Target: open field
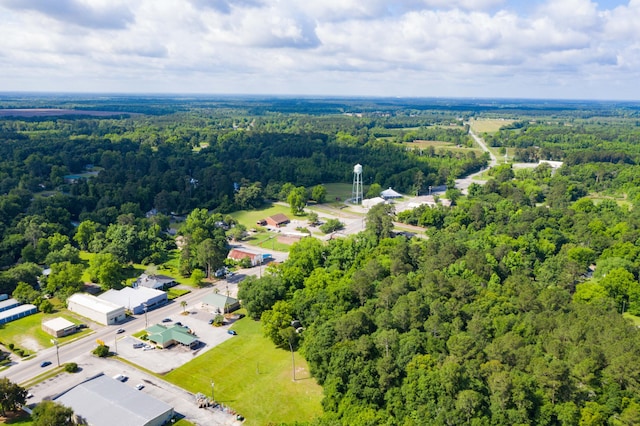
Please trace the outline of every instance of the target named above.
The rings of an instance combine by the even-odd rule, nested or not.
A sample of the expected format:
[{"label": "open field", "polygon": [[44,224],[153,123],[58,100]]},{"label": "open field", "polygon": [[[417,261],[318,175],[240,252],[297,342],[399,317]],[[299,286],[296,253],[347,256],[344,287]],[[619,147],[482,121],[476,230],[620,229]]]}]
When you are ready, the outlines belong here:
[{"label": "open field", "polygon": [[187,364],[167,374],[165,379],[192,392],[201,392],[210,396],[212,389],[211,382],[214,381],[214,395],[216,401],[231,407],[246,418],[246,426],[261,425],[309,420],[321,414],[322,389],[310,375],[305,361],[299,354],[295,353],[296,381],[292,381],[292,370],[291,355],[289,351],[275,348],[272,342],[263,336],[260,323],[245,317],[234,324],[233,329],[239,332],[237,336],[208,351]]},{"label": "open field", "polygon": [[[352,192],[352,183],[328,183],[324,185],[327,190],[326,202],[330,204],[336,203],[343,204],[343,202],[351,198]],[[368,188],[364,188],[365,194],[367,189]],[[364,175],[363,178],[364,181]]]},{"label": "open field", "polygon": [[[12,342],[16,347],[27,350],[32,353],[36,352],[41,349],[54,346],[51,342],[52,336],[42,331],[41,322],[58,317],[64,318],[79,325],[83,320],[75,316],[69,311],[65,309],[51,314],[45,314],[40,312],[5,324],[0,331],[0,341],[6,346]],[[85,329],[71,335],[63,337],[57,339],[60,345],[92,332],[90,329]]]},{"label": "open field", "polygon": [[471,148],[464,146],[459,146],[450,142],[440,141],[416,140],[412,142],[406,142],[402,144],[405,148],[414,149],[425,149],[429,147],[433,147],[437,152],[443,151],[460,152],[468,152],[475,151],[478,155],[482,153],[482,151],[479,147],[475,146]]},{"label": "open field", "polygon": [[231,213],[231,216],[240,223],[247,227],[247,229],[256,228],[256,222],[267,217],[280,213],[284,214],[291,218],[292,216],[290,209],[284,205],[276,204],[272,204],[256,210],[242,210]]},{"label": "open field", "polygon": [[514,120],[506,119],[492,119],[482,118],[484,119],[470,120],[470,124],[473,131],[478,134],[485,133],[495,133],[503,126],[510,124],[514,122]]}]

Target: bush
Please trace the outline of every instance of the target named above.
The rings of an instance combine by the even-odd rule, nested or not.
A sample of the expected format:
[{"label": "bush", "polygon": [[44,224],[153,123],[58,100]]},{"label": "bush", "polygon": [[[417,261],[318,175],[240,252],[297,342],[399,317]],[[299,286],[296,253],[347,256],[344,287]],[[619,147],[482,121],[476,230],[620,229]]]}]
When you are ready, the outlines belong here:
[{"label": "bush", "polygon": [[109,346],[105,345],[100,345],[91,352],[95,355],[99,357],[107,357],[109,354]]},{"label": "bush", "polygon": [[72,373],[76,373],[74,372],[78,371],[78,367],[77,363],[71,362],[70,363],[66,363],[64,366],[64,370],[67,372]]},{"label": "bush", "polygon": [[15,346],[14,345],[13,343],[9,343],[7,346],[9,349],[13,351]]}]

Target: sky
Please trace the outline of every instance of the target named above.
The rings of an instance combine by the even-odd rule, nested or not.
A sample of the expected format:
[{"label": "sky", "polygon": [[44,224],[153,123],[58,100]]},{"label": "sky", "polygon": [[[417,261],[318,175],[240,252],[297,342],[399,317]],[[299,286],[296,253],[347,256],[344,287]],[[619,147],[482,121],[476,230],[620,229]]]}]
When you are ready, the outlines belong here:
[{"label": "sky", "polygon": [[640,0],[257,0],[0,0],[0,91],[108,93],[128,93],[359,96],[640,100]]}]

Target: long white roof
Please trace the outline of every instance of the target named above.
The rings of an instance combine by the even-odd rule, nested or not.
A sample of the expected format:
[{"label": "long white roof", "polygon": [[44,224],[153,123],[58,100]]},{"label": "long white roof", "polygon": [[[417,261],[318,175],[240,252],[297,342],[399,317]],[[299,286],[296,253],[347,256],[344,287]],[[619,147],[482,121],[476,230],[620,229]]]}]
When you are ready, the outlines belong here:
[{"label": "long white roof", "polygon": [[84,293],[76,293],[68,298],[68,302],[74,301],[73,302],[91,309],[95,311],[100,312],[106,314],[110,313],[116,310],[124,309],[124,307],[108,301],[106,300],[102,300],[97,297]]}]

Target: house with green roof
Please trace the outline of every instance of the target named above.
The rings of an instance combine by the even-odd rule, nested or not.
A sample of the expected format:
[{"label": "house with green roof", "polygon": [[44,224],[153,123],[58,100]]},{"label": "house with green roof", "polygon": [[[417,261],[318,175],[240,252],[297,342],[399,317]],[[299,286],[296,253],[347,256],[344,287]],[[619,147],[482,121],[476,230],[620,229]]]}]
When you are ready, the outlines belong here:
[{"label": "house with green roof", "polygon": [[199,342],[195,335],[191,334],[188,328],[183,326],[175,325],[168,327],[158,324],[156,324],[146,329],[149,341],[150,341],[164,348],[170,347],[175,344],[181,344],[195,350]]}]

